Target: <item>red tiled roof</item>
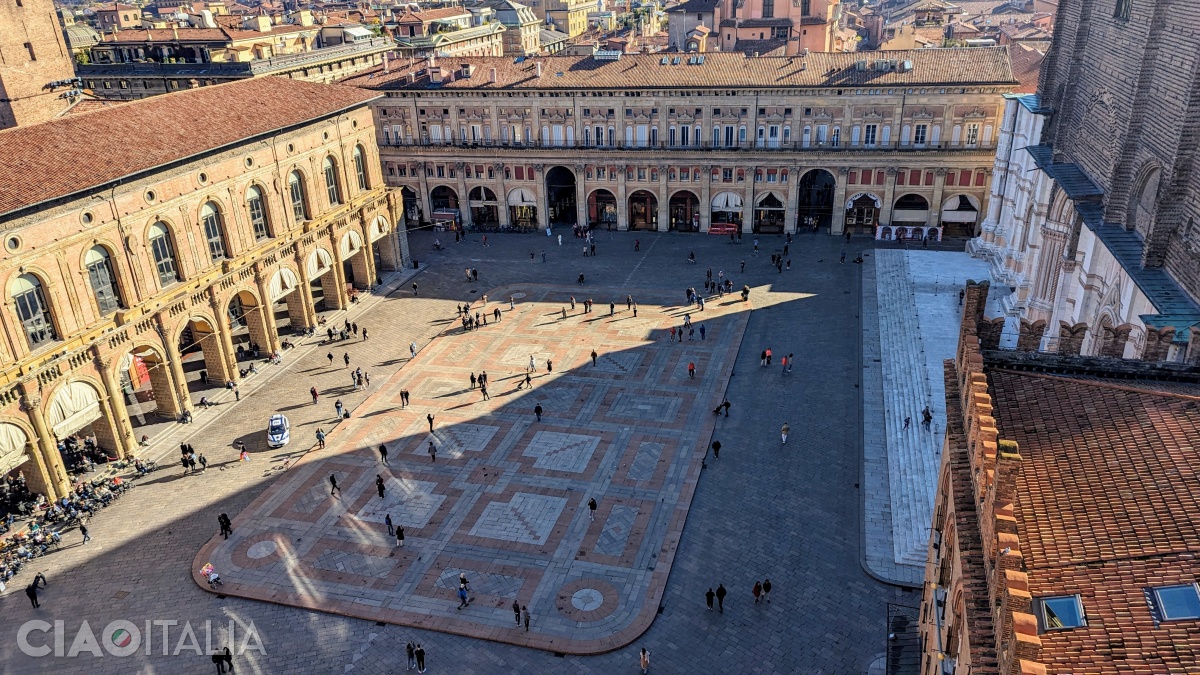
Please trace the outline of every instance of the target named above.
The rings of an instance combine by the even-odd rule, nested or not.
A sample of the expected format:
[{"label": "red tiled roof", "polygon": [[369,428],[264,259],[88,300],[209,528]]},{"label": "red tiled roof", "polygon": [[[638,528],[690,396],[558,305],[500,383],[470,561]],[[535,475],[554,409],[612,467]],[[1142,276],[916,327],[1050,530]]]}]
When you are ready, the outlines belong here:
[{"label": "red tiled roof", "polygon": [[1018,43],[1010,48],[1010,54],[1014,76],[1022,83],[1013,93],[1037,93],[1040,75],[1040,69],[1045,56],[1044,52],[1030,46]]},{"label": "red tiled roof", "polygon": [[1157,628],[1143,588],[1195,582],[1200,576],[1200,414],[1200,398],[1153,390],[1152,382],[1128,386],[1109,380],[1104,382],[989,368],[999,437],[1017,442],[1021,458],[1014,509],[1032,597],[1080,594],[1089,625],[1077,629],[1043,632],[1040,660],[1050,673],[1140,673],[1195,672],[1200,646],[1200,621],[1175,621]]},{"label": "red tiled roof", "polygon": [[305,82],[279,77],[262,77],[153,97],[86,114],[68,116],[41,124],[0,131],[0,215],[58,198],[258,136],[363,105],[377,96],[361,89]]},{"label": "red tiled roof", "polygon": [[104,36],[103,43],[187,42],[192,41],[215,42],[227,42],[233,40],[258,39],[270,39],[275,36],[307,31],[314,32],[319,30],[321,26],[277,25],[267,32],[261,32],[254,30],[246,30],[236,27],[166,29],[145,29],[125,30]]},{"label": "red tiled roof", "polygon": [[[924,49],[850,53],[814,52],[805,57],[752,57],[736,52],[703,53],[704,64],[661,65],[659,55],[627,55],[614,61],[597,60],[590,56],[552,56],[535,58],[516,63],[509,57],[467,57],[443,59],[446,64],[472,63],[482,75],[436,84],[429,82],[425,61],[419,61],[411,67],[393,68],[386,75],[380,66],[347,79],[342,83],[379,90],[432,88],[466,90],[513,89],[587,89],[617,87],[669,88],[674,87],[779,87],[932,86],[952,84],[1016,84],[1005,47],[958,49]],[[912,60],[914,69],[907,72],[874,70],[870,65],[873,59]],[[854,68],[857,61],[867,61],[869,68],[861,71]],[[496,83],[488,83],[491,68],[497,71]],[[543,77],[536,77],[537,63],[542,65]],[[410,84],[405,78],[412,73],[416,80]]]}]

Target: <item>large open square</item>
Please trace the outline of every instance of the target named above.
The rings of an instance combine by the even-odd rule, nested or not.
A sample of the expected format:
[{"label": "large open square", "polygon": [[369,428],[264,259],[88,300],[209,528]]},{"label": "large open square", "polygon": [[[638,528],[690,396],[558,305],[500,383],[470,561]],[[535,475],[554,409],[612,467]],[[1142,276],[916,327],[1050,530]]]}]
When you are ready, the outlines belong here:
[{"label": "large open square", "polygon": [[[161,436],[144,454],[162,465],[89,523],[91,542],[69,529],[62,549],[37,560],[50,582],[34,610],[14,583],[3,597],[0,651],[7,672],[192,672],[213,666],[199,651],[232,645],[238,667],[253,672],[393,672],[404,667],[404,643],[422,642],[432,673],[632,672],[640,647],[651,650],[656,672],[862,673],[886,651],[888,604],[917,605],[917,594],[878,582],[863,570],[860,267],[849,262],[869,241],[800,235],[789,244],[790,271],[770,266],[771,253],[783,254],[784,237],[762,237],[757,257],[750,236],[737,246],[722,238],[683,234],[597,233],[597,256],[582,257],[580,241],[532,235],[495,236],[432,249],[437,232],[409,234],[420,269],[386,279],[382,292],[353,306],[345,317],[370,330],[370,339],[326,345],[311,337],[221,403]],[[692,314],[696,339],[670,344],[668,327],[682,324],[687,286],[702,289],[708,268],[752,289],[749,302],[727,296]],[[149,636],[131,657],[68,655],[85,619],[96,634],[115,621],[129,621]],[[63,656],[28,656],[15,637],[34,619],[62,622]],[[484,293],[503,321],[464,333],[455,306],[481,306]],[[280,410],[290,418],[292,442],[278,451],[265,446],[266,419]],[[178,443],[189,442],[211,462],[206,474],[184,476],[178,464]],[[197,582],[198,564],[211,561],[224,578],[220,596]],[[728,590],[724,613],[706,611],[704,593],[722,583]],[[354,391],[342,355],[372,376],[369,390]],[[456,611],[458,571],[470,579],[473,604]],[[490,377],[490,402],[470,388],[469,375],[485,369]],[[512,599],[530,607],[530,632],[512,624]],[[403,549],[386,535],[385,516],[407,529]],[[536,362],[532,391],[514,391],[532,355]],[[772,602],[754,604],[751,587],[769,577]],[[233,518],[233,537],[215,539],[221,512]],[[352,412],[349,420],[332,427],[338,398]],[[31,645],[55,644],[52,630],[28,635]],[[710,440],[722,441],[721,458],[702,460]],[[324,451],[312,450],[317,427],[330,432]],[[710,414],[723,395],[731,402],[729,418]],[[252,625],[263,647],[241,649]],[[330,499],[328,474],[337,474],[342,496]],[[236,461],[239,440],[252,450],[249,464]],[[794,353],[794,370],[784,375],[779,358]],[[772,348],[772,367],[760,367],[760,352]],[[628,294],[639,303],[636,320],[624,304]],[[376,496],[375,474],[385,478],[385,498]],[[478,268],[480,282],[465,282],[464,269]],[[585,296],[596,301],[592,314],[580,314]],[[412,393],[407,409],[396,398],[401,388]],[[389,466],[379,462],[380,443],[389,447]],[[594,496],[598,507],[592,522],[585,504]],[[783,423],[792,429],[786,446],[779,442]],[[431,439],[439,452],[434,463],[426,452]]]}]

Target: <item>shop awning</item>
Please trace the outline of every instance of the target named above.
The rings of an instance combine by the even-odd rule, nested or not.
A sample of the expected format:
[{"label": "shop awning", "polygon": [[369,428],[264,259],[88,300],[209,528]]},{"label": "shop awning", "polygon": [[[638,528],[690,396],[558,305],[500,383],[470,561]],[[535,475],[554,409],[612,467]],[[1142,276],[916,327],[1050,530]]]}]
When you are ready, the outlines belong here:
[{"label": "shop awning", "polygon": [[536,206],[537,202],[533,191],[527,188],[515,188],[508,194],[508,206]]},{"label": "shop awning", "polygon": [[9,423],[0,423],[0,476],[5,475],[29,459],[26,450],[28,442],[28,436],[19,426]]},{"label": "shop awning", "polygon": [[713,197],[711,207],[713,211],[734,212],[741,211],[743,203],[742,198],[739,194],[732,192],[721,192]]},{"label": "shop awning", "polygon": [[102,416],[99,393],[91,384],[77,380],[61,387],[51,403],[47,412],[47,421],[57,439],[68,437]]}]

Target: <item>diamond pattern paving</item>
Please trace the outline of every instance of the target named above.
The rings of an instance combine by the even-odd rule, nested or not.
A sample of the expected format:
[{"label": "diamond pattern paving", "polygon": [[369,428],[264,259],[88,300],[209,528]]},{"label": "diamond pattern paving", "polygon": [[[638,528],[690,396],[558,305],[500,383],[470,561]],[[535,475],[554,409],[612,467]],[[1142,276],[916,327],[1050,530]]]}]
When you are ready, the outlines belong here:
[{"label": "diamond pattern paving", "polygon": [[517,493],[508,503],[492,502],[486,507],[483,514],[471,529],[469,533],[473,536],[537,545],[544,544],[551,530],[568,502],[565,498]]},{"label": "diamond pattern paving", "polygon": [[605,521],[603,529],[594,548],[594,552],[602,555],[613,556],[619,556],[624,550],[629,538],[633,523],[639,513],[637,508],[621,505],[617,505],[612,508],[609,516]]},{"label": "diamond pattern paving", "polygon": [[527,457],[537,458],[533,466],[540,469],[580,473],[586,468],[599,442],[598,437],[556,432],[542,431],[537,433],[522,454]]},{"label": "diamond pattern paving", "polygon": [[386,515],[390,515],[394,524],[403,527],[418,529],[426,527],[434,513],[445,502],[446,496],[434,493],[437,483],[392,476],[385,480],[385,497],[381,499],[372,499],[355,515],[359,520],[375,523],[384,523]]},{"label": "diamond pattern paving", "polygon": [[646,481],[652,479],[664,447],[663,443],[651,442],[641,442],[634,460],[628,472],[629,478],[634,481]]},{"label": "diamond pattern paving", "polygon": [[318,569],[335,572],[343,572],[363,576],[382,578],[387,576],[396,565],[393,559],[334,549],[327,549],[313,561],[312,566]]}]

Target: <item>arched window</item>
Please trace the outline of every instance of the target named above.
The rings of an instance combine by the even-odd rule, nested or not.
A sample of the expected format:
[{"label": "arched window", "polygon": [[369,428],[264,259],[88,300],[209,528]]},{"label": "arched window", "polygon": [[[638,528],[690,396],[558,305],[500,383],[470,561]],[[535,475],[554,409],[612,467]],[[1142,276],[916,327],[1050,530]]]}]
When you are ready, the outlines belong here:
[{"label": "arched window", "polygon": [[308,217],[308,210],[304,186],[303,178],[299,172],[294,170],[289,175],[288,180],[290,199],[294,217],[297,223],[304,222]]},{"label": "arched window", "polygon": [[246,201],[254,236],[256,241],[260,241],[270,236],[268,225],[266,208],[261,189],[256,186],[252,186],[248,189]]},{"label": "arched window", "polygon": [[226,249],[223,238],[221,216],[217,206],[212,202],[207,202],[201,207],[200,218],[211,259],[215,261],[226,257]]},{"label": "arched window", "polygon": [[156,222],[150,227],[148,241],[155,263],[161,286],[165,287],[180,280],[177,270],[174,257],[175,255],[171,241],[170,233],[166,225],[160,222]]},{"label": "arched window", "polygon": [[337,169],[334,160],[330,157],[326,157],[323,163],[323,172],[326,186],[328,202],[332,206],[341,204],[341,197],[337,180]]},{"label": "arched window", "polygon": [[367,191],[369,187],[368,179],[363,150],[361,146],[356,145],[352,154],[359,191]]},{"label": "arched window", "polygon": [[35,275],[24,274],[15,278],[12,295],[19,321],[23,325],[30,348],[35,349],[57,339],[49,306],[45,298],[41,282]]},{"label": "arched window", "polygon": [[85,256],[85,266],[98,308],[102,315],[108,315],[120,308],[120,301],[110,256],[108,251],[105,247],[97,245],[90,249]]}]

